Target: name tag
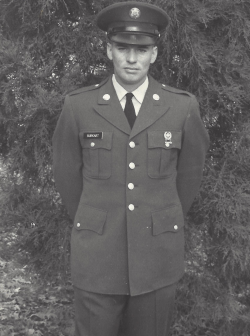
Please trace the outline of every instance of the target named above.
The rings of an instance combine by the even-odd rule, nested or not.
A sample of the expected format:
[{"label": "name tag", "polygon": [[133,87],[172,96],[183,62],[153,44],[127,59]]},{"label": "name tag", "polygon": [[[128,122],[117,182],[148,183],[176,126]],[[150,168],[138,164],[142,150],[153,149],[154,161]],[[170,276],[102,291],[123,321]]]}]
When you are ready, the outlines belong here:
[{"label": "name tag", "polygon": [[84,133],[83,136],[84,139],[102,139],[103,137],[103,132],[87,132],[89,133]]}]

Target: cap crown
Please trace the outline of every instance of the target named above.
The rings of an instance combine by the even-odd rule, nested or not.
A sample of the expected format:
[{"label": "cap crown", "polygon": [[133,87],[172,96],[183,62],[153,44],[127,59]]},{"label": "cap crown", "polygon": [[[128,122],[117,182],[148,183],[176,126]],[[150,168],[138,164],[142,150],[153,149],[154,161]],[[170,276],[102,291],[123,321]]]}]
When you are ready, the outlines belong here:
[{"label": "cap crown", "polygon": [[[105,8],[97,15],[97,26],[102,30],[108,33],[109,38],[118,42],[136,44],[134,43],[142,44],[146,41],[149,44],[155,44],[155,38],[158,38],[161,31],[162,31],[167,27],[169,20],[167,13],[159,7],[149,4],[132,1],[126,2],[119,2]],[[146,37],[144,42],[142,36]],[[133,39],[129,37],[133,35]]]}]

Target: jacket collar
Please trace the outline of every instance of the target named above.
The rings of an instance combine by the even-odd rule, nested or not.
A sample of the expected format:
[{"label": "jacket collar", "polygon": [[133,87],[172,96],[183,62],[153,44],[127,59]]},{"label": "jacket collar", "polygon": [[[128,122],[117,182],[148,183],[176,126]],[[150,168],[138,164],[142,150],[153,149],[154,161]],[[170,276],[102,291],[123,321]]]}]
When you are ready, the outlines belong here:
[{"label": "jacket collar", "polygon": [[162,85],[149,76],[149,86],[145,96],[141,107],[132,130],[131,130],[126,117],[118,99],[115,91],[113,86],[111,77],[100,87],[96,105],[94,107],[95,111],[97,112],[104,118],[126,134],[130,135],[130,139],[134,137],[141,132],[150,126],[169,110],[170,106],[163,97]]}]

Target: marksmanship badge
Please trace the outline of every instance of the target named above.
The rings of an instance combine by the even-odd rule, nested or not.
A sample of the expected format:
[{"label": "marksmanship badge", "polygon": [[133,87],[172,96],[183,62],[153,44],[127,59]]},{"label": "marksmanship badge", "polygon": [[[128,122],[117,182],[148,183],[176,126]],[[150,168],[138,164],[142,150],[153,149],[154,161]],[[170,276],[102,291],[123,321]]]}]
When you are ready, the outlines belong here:
[{"label": "marksmanship badge", "polygon": [[140,17],[141,13],[139,9],[137,8],[132,8],[129,13],[129,16],[133,19],[138,19]]},{"label": "marksmanship badge", "polygon": [[172,144],[172,140],[171,142],[172,137],[172,133],[168,131],[167,130],[164,134],[165,142],[165,146],[168,147]]}]

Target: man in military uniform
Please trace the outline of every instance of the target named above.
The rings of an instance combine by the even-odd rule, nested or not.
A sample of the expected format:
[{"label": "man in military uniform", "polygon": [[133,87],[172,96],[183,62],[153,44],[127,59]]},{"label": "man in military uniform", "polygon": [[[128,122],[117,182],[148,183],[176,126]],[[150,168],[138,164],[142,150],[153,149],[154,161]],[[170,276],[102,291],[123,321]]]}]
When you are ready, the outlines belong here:
[{"label": "man in military uniform", "polygon": [[200,118],[198,104],[193,95],[157,82],[148,74],[149,67],[157,57],[157,41],[161,32],[166,28],[169,19],[165,11],[155,6],[139,2],[120,2],[104,9],[97,17],[97,26],[108,33],[107,54],[114,66],[114,74],[100,84],[79,89],[66,96],[65,103],[53,137],[55,182],[74,224],[71,239],[71,256],[72,276],[75,292],[76,336],[167,336],[173,310],[176,284],[184,273],[184,217],[189,209],[199,189],[208,141],[208,136]]}]

